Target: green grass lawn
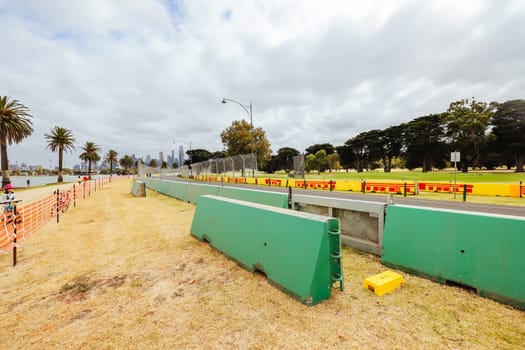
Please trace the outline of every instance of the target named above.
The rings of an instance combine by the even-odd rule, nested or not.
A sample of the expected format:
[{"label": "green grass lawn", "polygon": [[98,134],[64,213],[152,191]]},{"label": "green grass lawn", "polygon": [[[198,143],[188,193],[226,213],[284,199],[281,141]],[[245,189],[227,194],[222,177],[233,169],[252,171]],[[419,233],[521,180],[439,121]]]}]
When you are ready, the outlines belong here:
[{"label": "green grass lawn", "polygon": [[[438,181],[453,182],[454,178],[454,170],[437,171],[424,173],[420,171],[396,170],[390,173],[386,173],[378,170],[359,173],[352,171],[347,173],[343,171],[339,172],[326,172],[319,175],[315,172],[306,175],[306,179],[343,180],[355,180],[359,181],[366,180],[379,180],[406,181],[410,182],[415,181]],[[466,173],[457,172],[457,183],[519,183],[521,180],[525,185],[525,173],[517,173],[510,171],[471,171]],[[287,174],[283,172],[278,172],[271,174],[260,173],[259,177],[269,177],[286,178]]]}]

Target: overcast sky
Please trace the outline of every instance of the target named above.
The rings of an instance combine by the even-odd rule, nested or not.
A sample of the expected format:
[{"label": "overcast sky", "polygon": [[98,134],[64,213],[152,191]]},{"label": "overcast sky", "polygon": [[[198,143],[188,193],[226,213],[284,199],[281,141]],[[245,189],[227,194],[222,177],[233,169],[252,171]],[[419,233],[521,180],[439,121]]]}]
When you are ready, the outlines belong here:
[{"label": "overcast sky", "polygon": [[180,146],[222,151],[220,132],[236,120],[248,117],[240,106],[220,103],[223,96],[246,104],[253,103],[253,124],[265,130],[273,151],[288,146],[302,151],[314,142],[340,145],[360,132],[395,125],[423,115],[445,111],[452,101],[472,97],[485,102],[525,98],[525,1],[484,0],[422,1],[372,1],[244,0],[230,1],[208,0],[0,0],[0,95],[11,96],[30,108],[35,132],[21,144],[7,148],[10,162],[56,166],[58,156],[46,149],[45,135],[54,125],[71,129],[77,141],[77,149],[65,158],[66,168],[79,163],[80,146],[90,140],[101,146],[103,155],[111,148],[122,154],[157,157],[160,150],[166,153]]}]

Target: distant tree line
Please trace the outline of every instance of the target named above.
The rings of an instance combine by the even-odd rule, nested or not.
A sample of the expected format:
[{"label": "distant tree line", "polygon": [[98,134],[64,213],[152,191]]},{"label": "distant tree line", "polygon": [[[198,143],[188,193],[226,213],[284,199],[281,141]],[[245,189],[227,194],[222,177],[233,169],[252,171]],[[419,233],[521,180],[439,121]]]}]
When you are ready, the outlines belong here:
[{"label": "distant tree line", "polygon": [[[421,168],[423,172],[444,168],[450,165],[450,152],[458,150],[462,156],[457,168],[466,173],[469,168],[480,168],[493,169],[500,166],[515,167],[517,172],[524,172],[525,150],[525,100],[512,100],[501,103],[494,102],[486,103],[472,98],[452,102],[446,112],[418,117],[408,122],[390,126],[382,130],[376,129],[362,132],[346,141],[343,145],[335,146],[329,143],[311,145],[305,149],[305,170],[320,172],[342,169],[354,169],[358,172],[381,168],[387,173],[396,167],[412,169]],[[261,128],[251,130],[250,124],[242,120],[234,122],[220,134],[226,151],[213,153],[201,149],[192,151],[188,163],[241,154],[256,153],[259,168],[270,173],[281,170],[289,173],[293,168],[293,158],[301,153],[292,147],[282,147],[273,156],[264,132]]]},{"label": "distant tree line", "polygon": [[[354,169],[358,172],[382,167],[385,172],[390,172],[394,166],[412,169],[421,168],[423,172],[446,168],[450,158],[450,151],[460,151],[461,160],[458,166],[465,173],[470,168],[480,168],[493,169],[501,166],[516,167],[516,172],[524,172],[525,148],[525,100],[513,100],[502,103],[493,102],[489,104],[473,99],[463,99],[450,104],[446,112],[418,117],[410,121],[381,130],[376,129],[363,132],[347,140],[343,145],[337,146],[328,143],[309,146],[305,151],[305,170],[319,172],[339,168]],[[299,152],[289,148],[282,148],[270,161],[268,171],[285,170],[290,169],[289,155]]]},{"label": "distant tree line", "polygon": [[[445,168],[449,163],[450,152],[458,150],[461,154],[460,169],[465,173],[470,168],[516,167],[516,172],[523,172],[525,159],[525,99],[511,100],[501,103],[496,102],[486,103],[472,98],[452,102],[446,112],[418,117],[410,121],[381,130],[377,129],[362,132],[346,141],[343,145],[335,146],[329,143],[311,145],[305,149],[305,170],[321,172],[341,169],[361,171],[382,167],[385,172],[389,172],[396,166],[410,169],[421,168],[423,172]],[[189,157],[185,164],[196,163],[211,159],[251,153],[255,155],[259,169],[271,172],[282,170],[289,172],[293,169],[293,158],[301,153],[292,147],[281,147],[274,156],[263,128],[255,128],[245,120],[239,120],[221,132],[221,139],[225,151],[211,152],[204,149],[194,149],[186,152]],[[2,177],[2,186],[10,183],[7,150],[7,146],[21,141],[33,133],[30,110],[17,100],[0,95],[0,154]],[[63,153],[74,150],[75,139],[71,130],[56,126],[44,135],[49,149],[53,152],[58,152],[58,183],[63,181]],[[118,162],[124,169],[124,174],[136,165],[128,154],[119,159],[116,150],[108,150],[103,159],[110,164],[109,174],[113,172],[113,164]],[[80,158],[88,163],[88,174],[90,174],[92,163],[100,160],[100,147],[90,140],[84,144]],[[157,166],[152,159],[150,166]],[[168,167],[164,161],[160,166]]]},{"label": "distant tree line", "polygon": [[465,99],[451,103],[446,113],[433,114],[416,118],[406,123],[389,127],[383,130],[372,130],[361,133],[346,141],[344,145],[336,147],[341,166],[347,169],[356,169],[359,173],[365,169],[374,169],[382,166],[385,172],[391,172],[393,159],[401,160],[407,169],[422,168],[422,172],[445,168],[450,158],[450,152],[458,150],[461,154],[461,160],[458,166],[465,173],[470,168],[482,168],[493,169],[500,166],[515,167],[517,172],[524,172],[525,148],[525,100],[513,100],[502,103],[493,102],[489,104],[471,99]]}]

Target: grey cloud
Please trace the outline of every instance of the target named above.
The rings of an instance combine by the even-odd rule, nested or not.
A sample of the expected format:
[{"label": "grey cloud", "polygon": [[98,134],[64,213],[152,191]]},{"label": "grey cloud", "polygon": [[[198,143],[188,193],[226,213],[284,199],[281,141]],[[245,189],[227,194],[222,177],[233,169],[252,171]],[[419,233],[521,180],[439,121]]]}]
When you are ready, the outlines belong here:
[{"label": "grey cloud", "polygon": [[[314,143],[328,142],[338,145],[362,131],[385,128],[422,115],[443,112],[453,100],[473,96],[485,101],[524,98],[525,49],[523,20],[525,9],[519,2],[499,2],[495,1],[422,3],[417,1],[387,2],[373,6],[366,2],[334,3],[336,9],[313,2],[240,2],[229,8],[218,2],[198,0],[171,7],[169,2],[85,2],[74,8],[68,1],[18,2],[16,7],[0,6],[0,31],[10,34],[3,39],[10,53],[0,56],[0,94],[15,97],[30,107],[35,117],[35,133],[29,140],[10,149],[10,160],[45,163],[56,157],[45,149],[43,134],[56,125],[72,129],[80,145],[87,140],[101,144],[105,153],[110,147],[122,154],[157,155],[160,150],[167,152],[181,144],[187,149],[191,140],[193,147],[221,150],[220,132],[236,119],[248,118],[240,106],[219,104],[222,97],[232,98],[246,104],[253,102],[255,127],[264,127],[274,151],[289,145],[301,150]],[[79,148],[66,158],[69,166],[78,161]]]}]

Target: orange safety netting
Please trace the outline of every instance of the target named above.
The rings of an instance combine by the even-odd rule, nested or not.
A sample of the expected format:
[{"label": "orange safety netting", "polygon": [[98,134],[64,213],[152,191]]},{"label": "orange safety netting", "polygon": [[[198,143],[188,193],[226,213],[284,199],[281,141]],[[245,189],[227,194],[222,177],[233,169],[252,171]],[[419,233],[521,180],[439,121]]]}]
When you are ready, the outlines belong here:
[{"label": "orange safety netting", "polygon": [[11,210],[7,208],[7,205],[0,207],[0,255],[8,253],[13,246],[16,238],[16,245],[22,243],[31,236],[52,219],[57,217],[60,213],[64,213],[70,206],[76,206],[76,202],[86,198],[96,191],[101,189],[103,185],[112,181],[108,178],[84,181],[74,185],[70,188],[64,188],[58,189],[48,196],[35,200],[23,205],[19,204]]}]

